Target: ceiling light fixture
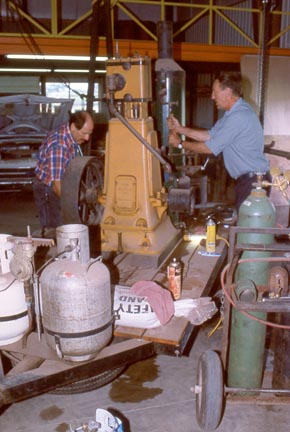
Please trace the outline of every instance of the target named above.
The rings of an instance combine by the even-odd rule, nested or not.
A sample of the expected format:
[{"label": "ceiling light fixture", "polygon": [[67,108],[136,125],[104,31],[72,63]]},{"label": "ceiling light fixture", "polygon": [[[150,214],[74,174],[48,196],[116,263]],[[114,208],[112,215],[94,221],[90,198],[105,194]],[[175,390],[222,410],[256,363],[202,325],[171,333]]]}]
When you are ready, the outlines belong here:
[{"label": "ceiling light fixture", "polygon": [[[89,61],[91,57],[87,56],[79,56],[57,55],[39,55],[17,54],[8,54],[5,56],[7,59],[11,59],[42,60],[51,60],[78,61]],[[107,57],[103,56],[98,56],[94,59],[97,61],[105,61],[109,58]]]},{"label": "ceiling light fixture", "polygon": [[[89,71],[90,70],[82,69],[54,69],[54,72],[59,73],[88,73]],[[106,73],[106,70],[95,70],[95,73],[99,73],[103,74]]]},{"label": "ceiling light fixture", "polygon": [[[55,69],[35,68],[9,68],[1,67],[0,69],[0,73],[4,72],[27,73],[54,73],[52,72],[59,73],[73,73],[71,74],[78,73],[86,73],[86,74],[90,71],[86,69]],[[100,74],[105,74],[107,70],[95,70],[95,73]]]},{"label": "ceiling light fixture", "polygon": [[0,68],[0,72],[27,72],[44,73],[48,73],[52,71],[51,69],[47,69],[33,68]]}]

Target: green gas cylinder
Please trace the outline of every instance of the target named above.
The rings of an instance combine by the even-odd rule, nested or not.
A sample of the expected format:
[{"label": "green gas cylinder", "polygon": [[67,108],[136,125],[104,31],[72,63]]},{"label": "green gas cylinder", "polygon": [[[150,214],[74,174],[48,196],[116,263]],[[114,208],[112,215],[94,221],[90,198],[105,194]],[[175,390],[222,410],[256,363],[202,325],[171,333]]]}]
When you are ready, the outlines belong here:
[{"label": "green gas cylinder", "polygon": [[[257,321],[250,319],[232,307],[227,381],[229,387],[250,388],[260,388],[262,381],[266,332],[266,326]],[[239,212],[237,225],[241,227],[260,228],[271,228],[275,226],[275,207],[266,195],[266,190],[259,188],[252,190],[248,198],[241,204]],[[269,269],[269,262],[256,262],[252,261],[245,263],[240,263],[235,271],[236,296],[242,300],[241,292],[251,292],[251,301],[256,301],[258,293],[256,288],[260,285],[266,285],[268,281]],[[238,243],[257,244],[272,244],[274,239],[272,234],[242,233],[237,236]],[[249,251],[245,251],[240,258],[247,259],[271,256],[271,252]],[[249,312],[256,317],[265,320],[267,316],[265,312]]]}]

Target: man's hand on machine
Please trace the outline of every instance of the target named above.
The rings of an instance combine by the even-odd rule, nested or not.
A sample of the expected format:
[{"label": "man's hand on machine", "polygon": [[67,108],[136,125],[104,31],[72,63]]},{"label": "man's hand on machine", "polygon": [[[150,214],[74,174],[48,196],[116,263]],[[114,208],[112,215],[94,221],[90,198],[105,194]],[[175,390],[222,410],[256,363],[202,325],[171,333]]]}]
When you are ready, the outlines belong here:
[{"label": "man's hand on machine", "polygon": [[170,115],[167,119],[167,124],[170,131],[173,131],[177,133],[179,132],[179,129],[181,126],[179,122],[174,116],[175,115],[171,114]]},{"label": "man's hand on machine", "polygon": [[171,131],[170,130],[169,137],[169,145],[171,145],[173,147],[178,148],[179,143],[181,142],[181,138],[180,138],[179,134],[175,133],[177,132]]}]

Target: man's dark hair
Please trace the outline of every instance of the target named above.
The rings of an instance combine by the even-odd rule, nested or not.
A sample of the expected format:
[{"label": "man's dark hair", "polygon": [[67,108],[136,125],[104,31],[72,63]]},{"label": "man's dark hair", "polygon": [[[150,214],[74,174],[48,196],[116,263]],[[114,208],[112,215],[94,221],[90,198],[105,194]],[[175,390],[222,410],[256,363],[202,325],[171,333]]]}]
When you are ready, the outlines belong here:
[{"label": "man's dark hair", "polygon": [[91,117],[90,113],[86,111],[77,111],[73,113],[70,112],[69,115],[69,124],[70,126],[73,122],[79,131],[84,125],[86,121],[89,117]]},{"label": "man's dark hair", "polygon": [[221,72],[214,78],[219,81],[220,84],[222,89],[229,88],[231,89],[234,95],[238,96],[242,96],[242,82],[241,73],[239,72]]}]

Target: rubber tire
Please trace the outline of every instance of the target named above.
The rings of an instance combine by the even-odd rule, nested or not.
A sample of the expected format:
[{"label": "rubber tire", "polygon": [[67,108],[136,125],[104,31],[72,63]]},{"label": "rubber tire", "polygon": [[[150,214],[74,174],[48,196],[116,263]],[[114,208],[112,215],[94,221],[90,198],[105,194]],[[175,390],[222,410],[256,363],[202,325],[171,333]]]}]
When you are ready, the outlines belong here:
[{"label": "rubber tire", "polygon": [[92,377],[81,380],[67,385],[62,387],[58,387],[50,392],[52,394],[66,395],[73,394],[77,394],[92,391],[101,387],[102,387],[111,382],[124,372],[127,366],[120,366],[120,367],[109,370]]},{"label": "rubber tire", "polygon": [[196,393],[196,416],[198,424],[203,431],[214,431],[220,423],[222,415],[224,403],[223,367],[219,356],[215,351],[209,350],[206,351],[200,356],[197,367],[197,375],[196,384],[200,387],[200,391]]},{"label": "rubber tire", "polygon": [[[64,386],[58,387],[48,393],[62,395],[77,394],[92,391],[108,384],[114,380],[126,370],[127,365],[123,365],[96,375]],[[21,361],[23,357],[21,354],[17,358],[17,354],[13,352],[14,359],[8,356],[13,367],[17,365]],[[5,352],[2,353],[5,355]]]}]

